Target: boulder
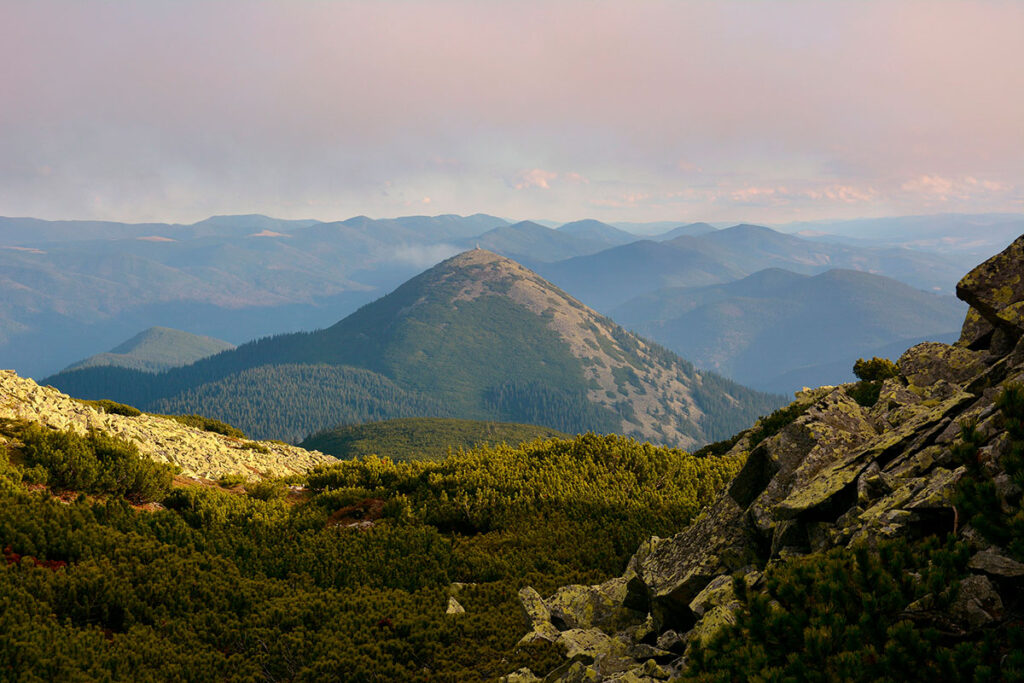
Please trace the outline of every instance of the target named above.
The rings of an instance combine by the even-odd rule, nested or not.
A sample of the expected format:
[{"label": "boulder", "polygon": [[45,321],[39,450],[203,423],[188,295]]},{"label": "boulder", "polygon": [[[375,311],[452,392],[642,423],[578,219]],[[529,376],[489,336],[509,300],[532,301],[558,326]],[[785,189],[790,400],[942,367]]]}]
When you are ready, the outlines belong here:
[{"label": "boulder", "polygon": [[686,529],[670,539],[663,540],[640,562],[637,573],[650,601],[652,614],[660,628],[673,627],[677,624],[689,628],[693,618],[688,605],[716,576],[731,573],[758,561],[757,538],[747,519],[745,512],[728,494],[724,494],[696,521]]},{"label": "boulder", "polygon": [[996,328],[980,314],[977,309],[970,307],[962,327],[961,335],[956,345],[974,350],[988,348]]},{"label": "boulder", "polygon": [[[987,322],[997,331],[1002,331],[1016,342],[1024,333],[1024,236],[1017,239],[1004,250],[973,269],[957,284],[956,291],[958,297],[969,304]],[[971,320],[972,326],[970,333],[975,334],[981,330],[976,320]]]},{"label": "boulder", "polygon": [[1003,555],[994,548],[990,548],[979,552],[972,556],[968,564],[970,569],[994,576],[1013,579],[1024,577],[1024,564]]},{"label": "boulder", "polygon": [[897,363],[901,375],[910,386],[933,391],[935,386],[940,380],[952,385],[960,385],[965,384],[985,370],[982,354],[961,346],[953,346],[936,342],[925,342],[912,347],[902,354]]},{"label": "boulder", "polygon": [[568,628],[579,628],[586,629],[596,627],[611,631],[617,631],[638,623],[643,620],[646,614],[623,606],[627,591],[627,580],[622,576],[599,585],[590,586],[574,585],[561,587],[544,603],[549,607],[553,624],[559,620]]},{"label": "boulder", "polygon": [[973,575],[961,581],[957,596],[950,610],[952,617],[970,629],[978,629],[1002,618],[1003,614],[1003,602],[988,578],[982,575]]}]

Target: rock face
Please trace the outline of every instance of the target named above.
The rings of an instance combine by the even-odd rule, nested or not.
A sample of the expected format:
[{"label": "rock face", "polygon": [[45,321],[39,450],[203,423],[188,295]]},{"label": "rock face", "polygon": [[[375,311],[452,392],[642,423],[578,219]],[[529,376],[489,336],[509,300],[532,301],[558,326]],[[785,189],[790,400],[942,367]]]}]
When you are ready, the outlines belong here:
[{"label": "rock face", "polygon": [[[733,453],[746,453],[746,464],[727,490],[687,528],[671,538],[648,540],[635,554],[622,577],[597,587],[565,587],[547,600],[528,589],[532,630],[523,640],[542,638],[565,646],[569,662],[544,680],[605,680],[655,681],[681,670],[689,643],[710,637],[721,626],[733,622],[740,605],[733,594],[732,576],[742,575],[749,587],[758,587],[765,565],[796,555],[858,545],[892,537],[956,531],[975,551],[968,567],[975,573],[965,581],[950,615],[964,629],[977,629],[1003,617],[1005,590],[1018,591],[1024,567],[992,547],[959,521],[950,499],[965,469],[954,460],[951,447],[959,438],[962,421],[975,421],[982,440],[978,455],[993,464],[1009,446],[994,402],[1003,385],[1024,382],[1024,243],[1022,236],[1003,252],[979,266],[959,282],[957,295],[971,305],[961,340],[954,346],[928,342],[911,348],[898,360],[899,375],[882,383],[877,403],[866,408],[847,395],[846,387],[828,387],[798,393],[799,416],[773,436],[751,447],[746,435],[735,444]],[[559,616],[567,591],[575,595],[602,595],[600,600],[575,599],[570,604],[600,604],[583,618]],[[1008,482],[998,494],[1005,500],[1021,494]],[[615,603],[614,592],[604,588],[625,582],[624,595]],[[589,650],[573,645],[589,638]]]},{"label": "rock face", "polygon": [[16,419],[34,422],[56,429],[70,429],[83,434],[92,427],[136,443],[141,454],[158,461],[177,464],[185,476],[215,479],[224,475],[235,474],[253,478],[265,475],[278,476],[301,473],[318,464],[336,462],[335,458],[316,451],[310,451],[278,442],[255,442],[200,430],[169,419],[146,414],[133,417],[105,413],[72,398],[50,387],[41,387],[30,379],[22,378],[12,371],[4,370],[0,372],[0,419]]}]

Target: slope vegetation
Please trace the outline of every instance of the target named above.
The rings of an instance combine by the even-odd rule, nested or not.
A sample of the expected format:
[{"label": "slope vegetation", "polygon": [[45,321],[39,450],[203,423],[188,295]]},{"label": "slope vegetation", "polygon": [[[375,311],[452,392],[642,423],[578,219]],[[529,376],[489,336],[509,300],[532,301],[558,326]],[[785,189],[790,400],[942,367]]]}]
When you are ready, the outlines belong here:
[{"label": "slope vegetation", "polygon": [[735,459],[700,458],[619,438],[587,436],[573,440],[482,448],[439,462],[396,463],[371,457],[311,471],[300,503],[272,495],[272,482],[248,494],[192,485],[166,491],[153,511],[135,508],[117,494],[72,496],[73,504],[62,503],[59,487],[47,490],[48,469],[24,464],[28,444],[0,450],[0,528],[5,531],[0,570],[0,659],[8,676],[20,680],[100,680],[128,676],[133,680],[392,680],[397,681],[494,680],[512,666],[553,667],[561,659],[557,648],[544,644],[515,648],[523,623],[515,604],[516,591],[527,581],[549,589],[560,583],[591,582],[618,569],[634,545],[649,534],[665,534],[685,523],[718,493],[740,464]]},{"label": "slope vegetation", "polygon": [[514,446],[527,441],[567,436],[553,429],[524,424],[433,418],[403,418],[334,428],[312,435],[301,443],[299,447],[323,452],[341,459],[354,459],[372,455],[380,455],[395,461],[424,460],[441,460],[452,451],[502,443]]},{"label": "slope vegetation", "polygon": [[[319,423],[319,416],[299,428],[288,422],[304,413],[327,415],[321,407],[331,400],[316,377],[286,383],[288,412],[243,407],[253,395],[276,396],[274,382],[237,374],[271,364],[353,366],[379,375],[377,386],[399,388],[445,407],[444,411],[420,406],[421,412],[374,413],[370,419],[410,416],[442,416],[539,424],[565,432],[619,432],[674,445],[692,446],[729,435],[779,404],[779,398],[757,393],[710,373],[700,372],[672,353],[632,335],[608,319],[597,314],[515,262],[483,250],[472,250],[443,262],[326,330],[264,339],[175,370],[148,377],[117,368],[91,368],[57,375],[46,381],[82,398],[110,398],[135,405],[211,413],[260,436],[294,434],[309,426],[312,433],[346,420],[337,416]],[[229,414],[218,413],[218,405],[240,405]]]},{"label": "slope vegetation", "polygon": [[224,350],[233,349],[234,345],[221,340],[164,327],[152,327],[142,332],[107,352],[95,355],[69,366],[68,370],[97,366],[115,366],[150,372],[156,372],[174,367],[186,365]]},{"label": "slope vegetation", "polygon": [[666,679],[679,680],[1020,680],[1024,670],[1021,587],[1024,580],[1024,335],[1024,242],[1024,237],[970,273],[957,286],[958,295],[972,306],[957,344],[922,343],[906,351],[896,364],[879,359],[857,364],[858,384],[802,391],[792,405],[761,422],[761,432],[749,431],[709,450],[745,458],[745,464],[722,495],[693,523],[670,538],[653,538],[640,545],[620,577],[596,586],[565,586],[546,599],[527,588],[520,595],[533,627],[521,642],[547,642],[559,645],[570,659],[545,678],[550,681]]}]

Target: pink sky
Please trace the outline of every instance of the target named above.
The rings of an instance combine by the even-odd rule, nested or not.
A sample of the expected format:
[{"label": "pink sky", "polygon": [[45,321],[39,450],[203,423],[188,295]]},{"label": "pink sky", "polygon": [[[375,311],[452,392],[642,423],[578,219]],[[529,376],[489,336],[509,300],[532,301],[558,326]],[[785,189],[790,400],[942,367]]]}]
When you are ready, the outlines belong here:
[{"label": "pink sky", "polygon": [[781,221],[955,211],[1024,211],[1024,2],[602,2],[292,1],[288,2],[0,0],[0,215],[190,222],[217,213],[264,213],[284,217],[342,218],[349,216],[488,212],[513,218],[644,220]]}]

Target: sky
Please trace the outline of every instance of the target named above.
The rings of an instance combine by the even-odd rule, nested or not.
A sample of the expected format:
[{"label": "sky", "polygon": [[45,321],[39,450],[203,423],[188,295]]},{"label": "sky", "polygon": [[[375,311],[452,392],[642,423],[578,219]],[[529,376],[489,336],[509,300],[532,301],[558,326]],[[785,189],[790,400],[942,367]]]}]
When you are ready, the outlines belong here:
[{"label": "sky", "polygon": [[0,215],[66,219],[193,222],[214,214],[261,213],[290,219],[484,212],[509,218],[780,222],[950,212],[1024,212],[1024,2],[739,1],[401,0],[362,2],[298,0],[0,0]]}]

